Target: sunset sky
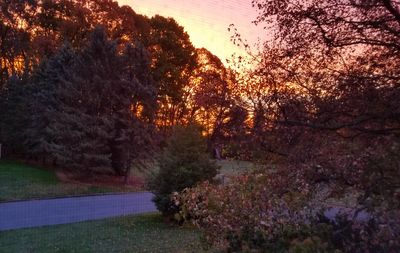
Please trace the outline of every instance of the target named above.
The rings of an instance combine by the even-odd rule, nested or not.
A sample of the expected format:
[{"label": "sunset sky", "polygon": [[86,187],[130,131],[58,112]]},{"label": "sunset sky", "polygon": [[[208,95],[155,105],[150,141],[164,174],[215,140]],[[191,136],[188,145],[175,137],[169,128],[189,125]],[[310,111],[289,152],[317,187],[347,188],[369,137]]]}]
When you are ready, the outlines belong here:
[{"label": "sunset sky", "polygon": [[163,16],[172,17],[177,20],[179,24],[183,26],[190,36],[191,40],[195,47],[205,47],[220,58],[226,64],[225,58],[230,58],[232,53],[240,53],[240,50],[229,40],[232,33],[228,31],[229,25],[233,23],[243,37],[247,39],[251,44],[256,42],[263,34],[261,27],[258,27],[251,23],[257,16],[257,11],[251,5],[251,0],[204,0],[200,1],[190,0],[117,0],[122,5],[129,5],[133,8],[135,12],[146,15],[150,17],[159,14]]}]

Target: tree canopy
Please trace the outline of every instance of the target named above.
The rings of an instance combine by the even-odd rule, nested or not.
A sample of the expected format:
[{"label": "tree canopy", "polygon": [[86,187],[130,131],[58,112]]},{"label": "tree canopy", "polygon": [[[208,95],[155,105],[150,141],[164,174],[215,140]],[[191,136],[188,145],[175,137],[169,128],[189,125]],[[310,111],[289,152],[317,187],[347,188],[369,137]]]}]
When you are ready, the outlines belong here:
[{"label": "tree canopy", "polygon": [[[7,1],[1,4],[0,50],[1,72],[0,80],[1,104],[0,140],[4,143],[5,152],[60,165],[69,164],[70,168],[111,168],[119,175],[133,157],[140,157],[148,151],[145,144],[158,142],[156,137],[166,138],[174,125],[197,122],[206,125],[210,143],[220,141],[223,134],[223,121],[230,117],[228,112],[240,99],[231,95],[234,76],[217,58],[205,49],[196,50],[183,27],[173,19],[157,15],[151,18],[138,14],[128,6],[119,6],[116,1],[99,0],[75,1],[71,0],[51,1]],[[198,51],[204,56],[198,57]],[[200,85],[194,83],[195,78]]]}]

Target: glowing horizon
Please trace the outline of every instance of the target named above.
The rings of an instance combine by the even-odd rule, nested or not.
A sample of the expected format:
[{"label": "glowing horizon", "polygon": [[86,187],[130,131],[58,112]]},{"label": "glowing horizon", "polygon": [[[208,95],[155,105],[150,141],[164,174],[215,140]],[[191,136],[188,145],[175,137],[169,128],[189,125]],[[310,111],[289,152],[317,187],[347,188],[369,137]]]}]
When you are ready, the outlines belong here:
[{"label": "glowing horizon", "polygon": [[188,33],[193,44],[197,48],[204,47],[218,57],[226,64],[226,59],[230,59],[232,54],[243,55],[244,53],[243,49],[236,47],[230,39],[232,32],[228,31],[229,24],[234,24],[240,33],[250,44],[254,44],[262,34],[262,28],[256,26],[251,22],[257,17],[257,11],[251,5],[251,0],[223,0],[225,1],[209,0],[198,1],[190,0],[118,0],[120,5],[129,5],[137,13],[151,17],[157,14],[168,17],[174,18],[185,30]]}]

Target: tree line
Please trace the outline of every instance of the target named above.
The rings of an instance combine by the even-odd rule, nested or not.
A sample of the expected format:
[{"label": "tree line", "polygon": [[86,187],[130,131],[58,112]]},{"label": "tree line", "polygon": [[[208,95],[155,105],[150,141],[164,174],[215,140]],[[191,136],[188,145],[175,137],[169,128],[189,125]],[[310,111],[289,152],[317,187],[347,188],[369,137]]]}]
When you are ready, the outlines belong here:
[{"label": "tree line", "polygon": [[246,113],[239,103],[241,99],[234,91],[235,75],[233,71],[225,67],[221,60],[206,49],[197,49],[193,46],[187,33],[174,19],[157,15],[151,18],[135,13],[129,6],[119,6],[116,1],[100,0],[77,1],[71,0],[49,1],[27,1],[5,1],[1,3],[0,50],[0,90],[1,94],[0,107],[0,140],[3,144],[6,155],[15,155],[73,169],[88,171],[111,171],[123,176],[132,161],[148,154],[151,147],[168,135],[172,126],[196,122],[201,124],[209,138],[208,146],[210,150],[229,137],[246,120]]}]

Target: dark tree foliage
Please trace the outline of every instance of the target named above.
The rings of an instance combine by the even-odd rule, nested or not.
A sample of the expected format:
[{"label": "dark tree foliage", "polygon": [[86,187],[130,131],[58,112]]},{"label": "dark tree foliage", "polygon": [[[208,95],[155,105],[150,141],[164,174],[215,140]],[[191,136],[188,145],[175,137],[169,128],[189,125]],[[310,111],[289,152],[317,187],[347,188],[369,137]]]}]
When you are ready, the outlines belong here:
[{"label": "dark tree foliage", "polygon": [[[247,83],[248,87],[261,87],[257,93],[250,94],[248,101],[251,101],[254,114],[252,131],[258,135],[258,139],[264,151],[279,157],[285,168],[306,176],[307,184],[315,186],[325,185],[330,191],[327,197],[340,198],[352,194],[358,197],[354,204],[356,210],[367,210],[375,220],[382,225],[373,232],[374,241],[366,240],[362,242],[362,247],[358,247],[358,252],[367,252],[378,244],[382,253],[385,248],[399,249],[399,239],[400,230],[398,225],[400,209],[399,181],[400,171],[399,162],[400,104],[397,98],[400,94],[399,64],[400,6],[398,1],[383,0],[361,1],[345,0],[303,1],[291,0],[283,1],[255,0],[254,5],[260,10],[256,23],[265,26],[266,30],[271,33],[260,54],[255,56],[257,67],[250,75],[251,83]],[[349,252],[355,248],[348,243],[342,250]],[[243,41],[238,35],[235,42]],[[354,226],[363,226],[355,222]]]},{"label": "dark tree foliage", "polygon": [[23,131],[16,131],[25,128],[29,123],[28,101],[26,98],[29,97],[29,86],[23,82],[16,76],[13,76],[7,81],[5,89],[0,90],[0,142],[4,145],[1,152],[5,155],[13,154],[18,156],[22,156],[26,154],[26,149],[24,145],[25,135]]},{"label": "dark tree foliage", "polygon": [[55,53],[65,42],[69,42],[74,48],[82,48],[88,40],[91,33],[97,25],[101,25],[105,27],[108,35],[113,40],[118,39],[122,44],[126,43],[130,43],[137,39],[139,30],[136,27],[136,23],[143,27],[143,17],[139,16],[129,6],[119,6],[116,1],[102,0],[62,0],[40,1],[25,0],[21,1],[12,0],[0,2],[0,20],[2,21],[0,25],[0,88],[4,85],[7,79],[12,75],[17,75],[20,77],[30,74],[40,63],[44,57],[48,57]]},{"label": "dark tree foliage", "polygon": [[195,186],[196,184],[205,180],[210,180],[217,174],[218,168],[216,164],[210,160],[207,150],[206,142],[204,138],[201,134],[201,128],[197,125],[190,125],[186,127],[178,126],[174,128],[172,135],[168,140],[165,148],[158,160],[159,171],[153,175],[149,182],[150,188],[155,194],[154,201],[158,209],[166,216],[170,216],[178,211],[171,199],[172,193],[181,191],[186,188]]},{"label": "dark tree foliage", "polygon": [[[66,87],[62,86],[62,80],[68,80],[72,70],[71,68],[76,62],[77,55],[69,45],[66,45],[51,58],[42,62],[37,70],[32,76],[28,85],[29,91],[25,97],[27,106],[23,109],[29,113],[29,123],[25,126],[23,132],[26,138],[22,143],[25,147],[26,151],[32,159],[40,159],[44,162],[48,159],[52,158],[53,162],[60,161],[64,161],[61,157],[63,152],[67,152],[64,156],[71,156],[66,149],[62,147],[61,136],[56,136],[62,132],[62,129],[54,129],[54,126],[60,117],[56,112],[61,110],[61,104],[59,90]],[[63,136],[65,140],[68,137]]]},{"label": "dark tree foliage", "polygon": [[128,45],[126,48],[122,57],[122,75],[123,81],[120,86],[112,91],[115,100],[114,111],[112,115],[114,123],[113,138],[111,142],[111,159],[113,169],[120,175],[127,175],[132,161],[139,163],[144,159],[148,159],[152,154],[154,135],[154,120],[156,109],[156,86],[153,80],[150,69],[150,56],[146,50],[140,42],[136,42],[135,45]]},{"label": "dark tree foliage", "polygon": [[128,6],[119,6],[116,1],[102,0],[87,0],[83,1],[69,0],[53,0],[51,1],[6,1],[1,3],[1,18],[3,22],[0,27],[0,62],[0,88],[4,86],[10,76],[14,75],[27,81],[32,73],[40,66],[42,60],[50,57],[62,47],[66,42],[70,44],[72,48],[80,50],[87,44],[91,33],[96,26],[100,25],[104,27],[109,38],[118,41],[117,51],[122,52],[127,44],[134,44],[140,40],[150,53],[152,74],[157,85],[158,101],[157,126],[165,130],[170,126],[182,123],[186,123],[190,110],[187,100],[187,94],[191,87],[190,81],[193,77],[193,73],[197,65],[196,51],[191,42],[189,36],[175,20],[157,15],[151,18],[137,14]]},{"label": "dark tree foliage", "polygon": [[88,44],[82,51],[76,51],[68,46],[63,47],[56,55],[44,63],[32,77],[31,90],[29,101],[30,123],[24,133],[28,136],[26,141],[30,156],[52,161],[63,167],[90,172],[94,171],[101,172],[107,171],[111,168],[117,175],[126,176],[133,161],[140,158],[150,143],[151,124],[155,110],[156,100],[155,86],[150,73],[149,58],[147,53],[140,43],[126,46],[122,54],[117,52],[117,43],[108,39],[104,29],[99,27],[94,31]]},{"label": "dark tree foliage", "polygon": [[399,63],[398,36],[400,32],[400,23],[398,19],[399,5],[396,1],[333,1],[282,1],[279,5],[274,1],[253,1],[261,11],[257,22],[263,23],[268,27],[274,27],[276,41],[265,44],[265,50],[258,69],[254,74],[258,80],[265,80],[266,91],[263,110],[269,115],[269,128],[277,135],[278,144],[272,148],[286,154],[307,143],[309,152],[297,153],[297,158],[304,162],[310,159],[326,157],[326,153],[315,151],[323,148],[328,138],[334,143],[340,145],[353,142],[353,147],[359,145],[361,150],[369,148],[374,155],[382,154],[382,150],[374,149],[380,147],[379,142],[397,146],[400,123],[398,98],[399,92]]},{"label": "dark tree foliage", "polygon": [[[400,23],[397,19],[399,4],[395,1],[333,1],[282,1],[279,5],[274,1],[253,1],[260,9],[260,15],[256,21],[274,29],[277,45],[266,44],[264,57],[257,73],[267,80],[270,94],[274,96],[275,107],[270,107],[280,116],[280,122],[288,124],[335,131],[340,130],[347,130],[346,136],[353,136],[361,134],[390,134],[398,131],[398,107],[393,99],[397,92],[399,76],[397,69],[399,62],[398,36],[400,32]],[[291,83],[291,87],[283,86],[284,82]]]},{"label": "dark tree foliage", "polygon": [[20,1],[1,1],[0,6],[0,105],[0,140],[8,155],[18,155],[30,160],[36,160],[67,168],[89,171],[113,171],[117,174],[126,176],[131,163],[143,161],[150,152],[149,146],[153,146],[154,132],[161,129],[164,136],[169,136],[170,126],[199,122],[207,130],[209,151],[236,140],[238,136],[243,136],[247,116],[239,94],[234,92],[235,74],[225,67],[220,60],[205,49],[195,50],[187,33],[174,19],[157,16],[150,18],[137,14],[129,6],[119,6],[116,1],[104,0],[64,0],[36,1],[24,0]]}]

